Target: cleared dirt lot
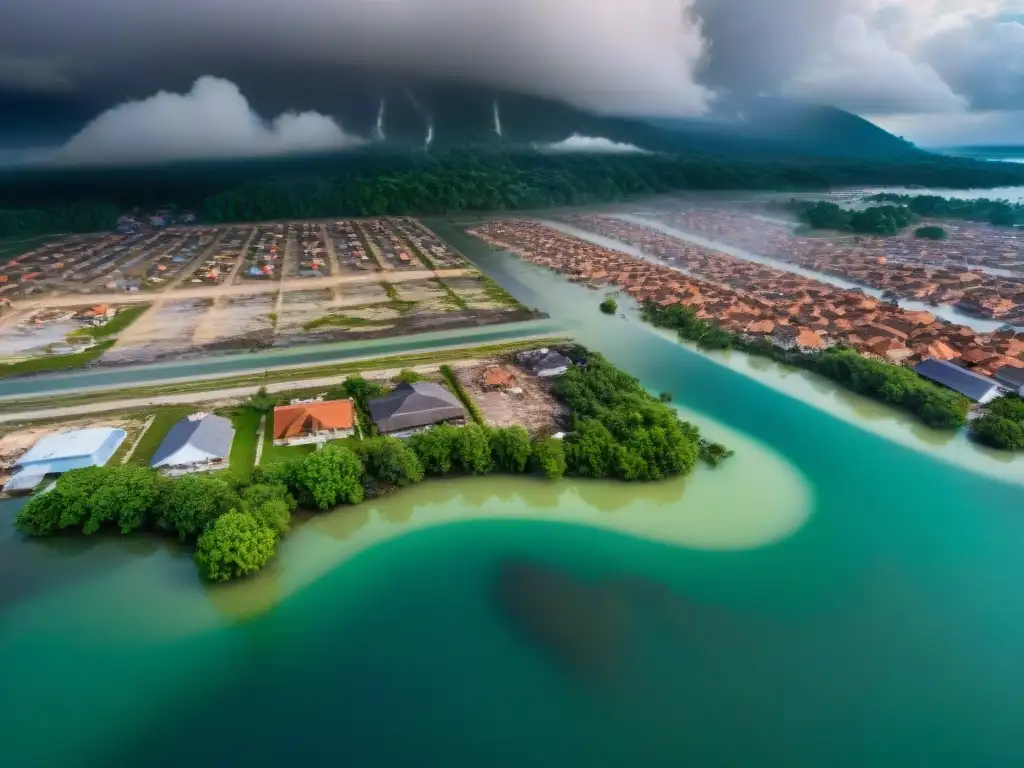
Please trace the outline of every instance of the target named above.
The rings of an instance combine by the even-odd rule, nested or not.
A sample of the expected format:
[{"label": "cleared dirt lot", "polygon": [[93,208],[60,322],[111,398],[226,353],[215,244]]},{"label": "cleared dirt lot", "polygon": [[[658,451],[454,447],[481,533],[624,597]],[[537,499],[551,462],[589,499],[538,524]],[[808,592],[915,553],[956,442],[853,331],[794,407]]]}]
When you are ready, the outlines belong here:
[{"label": "cleared dirt lot", "polygon": [[275,298],[272,294],[252,294],[254,295],[221,298],[214,302],[209,311],[196,328],[192,341],[197,345],[213,343],[230,339],[239,339],[271,335],[273,331],[273,322],[270,316],[274,310]]},{"label": "cleared dirt lot", "polygon": [[[457,378],[481,411],[488,425],[499,427],[518,425],[526,427],[531,436],[541,436],[553,434],[562,428],[566,414],[563,408],[550,392],[550,382],[533,376],[514,364],[495,360],[473,367],[462,368],[456,371]],[[483,382],[488,370],[499,369],[515,377],[514,385],[504,389],[494,389],[486,387]]]},{"label": "cleared dirt lot", "polygon": [[199,324],[205,321],[213,300],[188,299],[163,301],[157,304],[121,334],[116,345],[103,356],[103,361],[109,363],[147,362],[190,351],[194,346],[194,337]]}]

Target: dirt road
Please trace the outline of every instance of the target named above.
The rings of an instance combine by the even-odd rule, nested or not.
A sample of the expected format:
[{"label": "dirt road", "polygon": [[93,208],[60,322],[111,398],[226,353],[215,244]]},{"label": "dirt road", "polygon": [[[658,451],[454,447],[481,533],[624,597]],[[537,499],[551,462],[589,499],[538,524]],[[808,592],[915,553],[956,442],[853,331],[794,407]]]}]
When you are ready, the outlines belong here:
[{"label": "dirt road", "polygon": [[[279,292],[281,286],[276,282],[255,282],[251,284],[208,286],[155,293],[150,291],[133,293],[115,292],[53,296],[39,296],[12,302],[12,310],[43,307],[65,307],[107,303],[118,305],[189,299],[215,299],[220,297]],[[380,282],[386,277],[383,273],[375,272],[363,275],[336,275],[320,278],[310,278],[291,282],[289,290],[333,289],[337,286]],[[393,283],[441,278],[458,277],[478,274],[476,269],[461,268],[455,269],[400,271],[391,271],[386,274],[387,281]]]},{"label": "dirt road", "polygon": [[[241,401],[259,390],[259,385],[248,385],[239,387],[184,393],[98,402],[58,408],[0,413],[0,423],[17,423],[43,419],[62,418],[109,412],[121,412],[161,405]],[[269,393],[324,386],[328,387],[337,385],[352,374],[338,375],[266,384],[266,388]],[[361,372],[366,379],[388,379],[405,369],[392,368]],[[407,368],[422,374],[434,373],[442,363],[411,366]],[[482,365],[480,360],[470,359],[447,363],[454,368],[475,367]]]}]

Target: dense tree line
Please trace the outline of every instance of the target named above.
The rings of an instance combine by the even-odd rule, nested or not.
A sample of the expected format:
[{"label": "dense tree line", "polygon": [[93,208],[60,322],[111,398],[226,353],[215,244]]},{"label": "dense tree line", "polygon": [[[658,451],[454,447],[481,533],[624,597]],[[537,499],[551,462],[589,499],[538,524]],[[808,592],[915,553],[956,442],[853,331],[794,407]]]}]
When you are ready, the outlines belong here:
[{"label": "dense tree line", "polygon": [[915,237],[922,239],[927,239],[939,241],[947,239],[948,235],[945,229],[939,226],[933,225],[920,227],[914,231]]},{"label": "dense tree line", "polygon": [[874,206],[859,210],[846,209],[832,202],[821,201],[810,205],[800,202],[793,203],[799,217],[804,223],[814,229],[846,231],[862,234],[894,235],[912,223],[916,217],[906,205],[886,205]]},{"label": "dense tree line", "polygon": [[693,341],[703,348],[718,349],[733,347],[752,354],[763,356],[822,375],[850,390],[908,411],[932,428],[957,429],[966,423],[971,401],[955,392],[925,379],[909,368],[862,356],[856,350],[840,347],[806,353],[795,350],[785,350],[765,340],[749,341],[742,336],[725,330],[697,317],[694,309],[678,304],[662,307],[650,302],[643,307],[644,318],[653,324],[676,330],[681,338]]},{"label": "dense tree line", "polygon": [[967,188],[1024,183],[1024,167],[923,154],[897,160],[792,157],[769,154],[749,158],[665,153],[648,155],[548,154],[519,150],[456,150],[435,153],[364,151],[312,157],[191,163],[165,167],[66,169],[7,172],[0,180],[0,236],[111,229],[118,210],[170,206],[196,210],[209,222],[248,221],[287,218],[400,214],[437,214],[451,211],[521,209],[615,201],[628,197],[692,190],[786,190],[827,189],[834,186],[915,184]]},{"label": "dense tree line", "polygon": [[1016,451],[1024,450],[1024,399],[1016,395],[1008,394],[989,403],[980,417],[970,422],[970,436],[978,442],[998,449]]},{"label": "dense tree line", "polygon": [[934,195],[902,195],[890,193],[882,193],[870,197],[869,200],[905,206],[916,215],[926,218],[947,219],[988,223],[998,226],[1017,226],[1024,225],[1024,204],[984,198],[972,199],[947,198]]},{"label": "dense tree line", "polygon": [[84,201],[67,205],[61,204],[43,208],[27,209],[0,209],[0,238],[23,237],[57,233],[77,233],[110,230],[115,228],[119,214],[119,208],[106,202]]},{"label": "dense tree line", "polygon": [[624,480],[657,480],[687,474],[700,457],[715,465],[730,453],[725,447],[703,441],[694,425],[681,421],[670,406],[645,391],[637,379],[616,368],[595,353],[577,350],[583,364],[571,367],[554,385],[554,394],[572,410],[572,432],[566,439],[566,463],[569,471],[583,477],[612,477]]}]

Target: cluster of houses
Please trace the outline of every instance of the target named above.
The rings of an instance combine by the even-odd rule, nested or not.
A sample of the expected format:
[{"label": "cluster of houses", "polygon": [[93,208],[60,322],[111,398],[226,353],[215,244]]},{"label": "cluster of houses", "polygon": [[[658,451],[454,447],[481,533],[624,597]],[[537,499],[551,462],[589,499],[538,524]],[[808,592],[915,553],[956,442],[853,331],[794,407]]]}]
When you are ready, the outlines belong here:
[{"label": "cluster of houses", "polygon": [[263,227],[258,230],[255,238],[251,243],[246,254],[246,267],[244,275],[249,278],[272,279],[278,273],[283,257],[285,236],[284,225],[276,225],[272,227]]},{"label": "cluster of houses", "polygon": [[[793,234],[790,227],[733,210],[701,209],[679,213],[659,214],[658,218],[688,231],[710,237],[825,274],[832,275],[883,291],[892,298],[909,298],[935,304],[951,304],[974,316],[1017,322],[1024,321],[1024,253],[1015,233],[988,227],[942,224],[952,232],[950,240],[936,242],[907,235],[893,238],[858,238],[856,243],[833,242],[821,237],[801,237]],[[986,273],[983,268],[972,268],[965,265],[978,265],[998,268],[1010,266],[1021,270],[1019,278],[1014,279]]]},{"label": "cluster of houses", "polygon": [[363,270],[376,268],[376,264],[366,252],[362,242],[353,222],[349,221],[336,221],[328,226],[328,233],[333,242],[334,250],[341,264],[350,269],[358,269]]},{"label": "cluster of houses", "polygon": [[299,261],[297,273],[299,277],[319,277],[329,274],[330,269],[327,257],[326,246],[321,237],[319,225],[302,224],[299,234]]},{"label": "cluster of houses", "polygon": [[394,229],[428,257],[434,266],[440,268],[448,268],[461,266],[462,262],[459,256],[433,234],[423,228],[416,221],[409,219],[394,219],[390,221]]},{"label": "cluster of houses", "polygon": [[[125,429],[97,427],[47,434],[17,460],[14,472],[2,488],[7,493],[28,492],[36,488],[47,478],[78,468],[106,465],[127,437]],[[460,400],[441,384],[429,381],[401,383],[386,395],[367,401],[368,412],[378,434],[403,438],[440,424],[464,425],[470,417]],[[235,431],[230,419],[210,413],[200,412],[182,418],[170,429],[151,459],[150,466],[171,475],[227,468]],[[325,443],[359,434],[357,411],[352,399],[324,400],[320,398],[293,402],[275,407],[271,416],[273,445],[284,446]],[[544,348],[521,353],[517,360],[535,376],[547,378],[563,374],[573,363],[556,351]],[[514,373],[493,381],[497,387],[515,383]]]},{"label": "cluster of houses", "polygon": [[986,334],[938,320],[931,312],[908,311],[855,290],[846,290],[799,275],[683,243],[646,228],[597,217],[577,219],[593,230],[638,246],[667,263],[656,263],[579,240],[532,221],[493,222],[476,230],[477,236],[514,252],[523,258],[596,286],[613,284],[641,302],[650,300],[662,305],[682,304],[695,309],[697,317],[708,320],[750,339],[766,339],[781,347],[811,350],[841,344],[893,363],[913,365],[929,358],[946,359],[988,378],[1007,368],[1024,368],[1024,334],[1008,329]]},{"label": "cluster of houses", "polygon": [[411,256],[408,250],[408,246],[398,235],[391,226],[391,222],[387,220],[374,220],[367,225],[370,235],[378,246],[383,257],[396,266],[411,266],[418,265],[418,261]]}]

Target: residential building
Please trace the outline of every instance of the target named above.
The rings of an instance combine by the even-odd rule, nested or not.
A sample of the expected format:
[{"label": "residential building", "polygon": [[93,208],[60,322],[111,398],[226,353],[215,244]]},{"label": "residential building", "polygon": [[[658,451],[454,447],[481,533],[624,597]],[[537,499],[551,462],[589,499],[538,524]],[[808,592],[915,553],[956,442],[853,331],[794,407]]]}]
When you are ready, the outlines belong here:
[{"label": "residential building", "polygon": [[381,434],[391,434],[413,432],[442,422],[464,422],[467,416],[465,409],[456,397],[444,387],[432,382],[421,381],[412,383],[403,383],[387,396],[368,401],[370,416]]},{"label": "residential building", "polygon": [[569,359],[557,351],[543,348],[539,349],[520,352],[517,358],[519,362],[527,367],[534,375],[545,378],[559,376],[565,373],[572,363]]},{"label": "residential building", "polygon": [[999,383],[1024,398],[1024,368],[1010,365],[1001,366],[996,372],[995,377]]},{"label": "residential building", "polygon": [[275,407],[273,414],[273,441],[275,445],[298,445],[344,438],[354,434],[356,419],[354,403],[351,399],[336,400],[307,402]]},{"label": "residential building", "polygon": [[177,422],[167,434],[154,455],[150,465],[155,468],[172,468],[191,467],[197,469],[214,467],[228,460],[234,436],[234,427],[229,419],[206,413],[197,413],[186,417]]},{"label": "residential building", "polygon": [[980,404],[986,404],[1002,394],[1003,390],[996,381],[963,368],[945,360],[930,358],[917,364],[914,369],[918,374],[930,380],[954,390]]},{"label": "residential building", "polygon": [[126,432],[121,429],[102,427],[67,431],[45,435],[19,459],[16,465],[17,471],[2,488],[6,492],[28,491],[34,488],[48,475],[60,474],[75,469],[91,466],[102,466],[109,460],[126,437]]}]

